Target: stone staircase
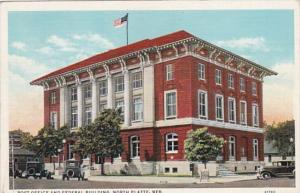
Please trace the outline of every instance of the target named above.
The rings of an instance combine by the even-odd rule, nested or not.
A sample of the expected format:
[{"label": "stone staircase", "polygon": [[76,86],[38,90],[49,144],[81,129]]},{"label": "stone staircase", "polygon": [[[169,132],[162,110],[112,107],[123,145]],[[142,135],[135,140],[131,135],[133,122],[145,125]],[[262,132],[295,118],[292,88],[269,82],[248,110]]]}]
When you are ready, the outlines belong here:
[{"label": "stone staircase", "polygon": [[223,164],[220,164],[217,168],[217,176],[222,176],[220,177],[229,176],[236,176],[238,175],[234,172],[225,167]]}]

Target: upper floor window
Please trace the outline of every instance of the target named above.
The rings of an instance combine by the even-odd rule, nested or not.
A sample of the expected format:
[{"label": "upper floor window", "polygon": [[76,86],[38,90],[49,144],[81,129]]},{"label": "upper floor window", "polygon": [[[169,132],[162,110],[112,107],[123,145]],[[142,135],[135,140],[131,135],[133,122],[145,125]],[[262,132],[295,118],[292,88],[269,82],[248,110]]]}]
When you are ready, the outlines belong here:
[{"label": "upper floor window", "polygon": [[71,125],[72,129],[73,127],[77,127],[78,123],[78,112],[77,107],[72,107],[71,112]]},{"label": "upper floor window", "polygon": [[236,107],[235,98],[230,98],[232,97],[228,98],[228,118],[229,122],[234,123],[236,122]]},{"label": "upper floor window", "polygon": [[104,102],[100,102],[99,107],[99,112],[101,113],[103,110],[107,108],[107,103],[105,100]]},{"label": "upper floor window", "polygon": [[231,74],[228,74],[228,87],[232,89],[234,89],[234,79],[233,74],[229,73]]},{"label": "upper floor window", "polygon": [[52,128],[57,129],[57,113],[55,112],[51,112],[50,115],[50,124]]},{"label": "upper floor window", "polygon": [[107,80],[101,80],[99,83],[99,90],[100,94],[99,92],[100,96],[104,96],[107,95]]},{"label": "upper floor window", "polygon": [[176,91],[168,91],[166,92],[165,93],[165,118],[175,118],[177,115],[177,106]]},{"label": "upper floor window", "polygon": [[121,110],[121,117],[123,121],[124,119],[124,100],[122,99],[117,99],[115,103],[115,107],[118,109],[119,107]]},{"label": "upper floor window", "polygon": [[51,104],[55,104],[56,102],[56,91],[52,91],[54,92],[51,92],[50,98]]},{"label": "upper floor window", "polygon": [[199,90],[198,93],[198,112],[199,118],[203,119],[207,119],[208,109],[207,92],[202,90]]},{"label": "upper floor window", "polygon": [[258,125],[259,127],[259,116],[258,105],[256,104],[252,104],[252,112],[253,126],[257,127]]},{"label": "upper floor window", "polygon": [[240,91],[244,92],[246,90],[245,79],[244,78],[240,78]]},{"label": "upper floor window", "polygon": [[170,133],[166,135],[166,152],[171,152],[176,153],[178,150],[178,135],[175,133]]},{"label": "upper floor window", "polygon": [[71,90],[71,101],[77,101],[77,87],[72,87]]},{"label": "upper floor window", "polygon": [[132,136],[130,139],[130,152],[131,158],[139,157],[140,155],[140,140],[139,136]]},{"label": "upper floor window", "polygon": [[240,124],[245,125],[246,125],[247,121],[247,105],[246,101],[240,101]]},{"label": "upper floor window", "polygon": [[198,64],[198,79],[205,80],[205,65],[203,64]]},{"label": "upper floor window", "polygon": [[221,85],[222,78],[221,71],[222,70],[216,69],[215,72],[215,82],[217,85]]},{"label": "upper floor window", "polygon": [[223,96],[221,95],[216,95],[215,101],[216,101],[215,107],[216,109],[216,120],[221,121],[225,120],[224,119],[224,105]]},{"label": "upper floor window", "polygon": [[84,121],[85,125],[91,124],[92,122],[92,111],[91,113],[92,109],[91,106],[87,106],[89,107],[85,107]]},{"label": "upper floor window", "polygon": [[139,121],[143,119],[143,104],[142,99],[139,95],[138,97],[134,97],[133,100],[133,121]]},{"label": "upper floor window", "polygon": [[124,76],[119,76],[115,77],[115,92],[120,92],[124,91]]},{"label": "upper floor window", "polygon": [[137,88],[143,87],[142,86],[142,72],[136,72],[132,74],[132,85],[134,89]]},{"label": "upper floor window", "polygon": [[256,82],[252,82],[252,95],[256,96],[257,94],[257,83]]},{"label": "upper floor window", "polygon": [[166,64],[166,80],[168,81],[169,80],[173,80],[173,65],[172,64],[168,64],[167,66]]},{"label": "upper floor window", "polygon": [[91,98],[91,91],[92,93],[91,88],[91,84],[88,84],[84,86],[84,97],[85,99],[90,98]]}]

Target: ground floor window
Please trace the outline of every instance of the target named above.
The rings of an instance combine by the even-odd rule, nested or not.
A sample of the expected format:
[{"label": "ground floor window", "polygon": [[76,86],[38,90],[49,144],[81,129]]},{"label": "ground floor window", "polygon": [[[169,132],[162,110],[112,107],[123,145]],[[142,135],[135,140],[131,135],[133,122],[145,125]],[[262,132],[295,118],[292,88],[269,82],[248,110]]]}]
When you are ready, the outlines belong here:
[{"label": "ground floor window", "polygon": [[140,155],[140,140],[139,136],[132,136],[130,139],[131,154],[131,158],[139,157]]},{"label": "ground floor window", "polygon": [[257,139],[253,139],[253,159],[256,160],[258,159],[258,140]]},{"label": "ground floor window", "polygon": [[177,152],[178,150],[178,135],[175,133],[170,133],[166,135],[166,152]]},{"label": "ground floor window", "polygon": [[235,159],[236,151],[235,153],[236,140],[234,136],[230,136],[229,139],[229,160],[235,160]]}]

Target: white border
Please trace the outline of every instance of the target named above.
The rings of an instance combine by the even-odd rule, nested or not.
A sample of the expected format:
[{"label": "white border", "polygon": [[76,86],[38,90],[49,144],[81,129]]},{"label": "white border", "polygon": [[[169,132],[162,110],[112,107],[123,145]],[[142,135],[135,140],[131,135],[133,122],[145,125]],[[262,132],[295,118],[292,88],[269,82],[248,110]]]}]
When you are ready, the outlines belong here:
[{"label": "white border", "polygon": [[[154,1],[140,2],[136,1],[122,2],[118,1],[104,2],[38,2],[14,2],[2,3],[0,9],[0,17],[1,33],[0,40],[1,44],[0,51],[1,66],[0,75],[1,80],[0,85],[1,102],[0,111],[1,144],[0,175],[1,184],[0,185],[0,190],[7,192],[8,186],[8,178],[2,176],[8,176],[8,170],[2,168],[8,168],[8,160],[7,156],[8,150],[8,143],[3,143],[8,140],[8,111],[8,87],[7,82],[8,74],[7,63],[8,59],[7,50],[7,11],[43,11],[66,10],[70,11],[83,10],[162,10],[198,10],[202,9],[209,10],[230,10],[234,9],[243,10],[252,10],[250,9],[261,10],[290,9],[295,11],[294,19],[295,27],[295,66],[296,70],[294,96],[294,112],[296,128],[296,141],[295,139],[296,146],[300,148],[299,135],[300,134],[299,127],[299,85],[300,87],[298,74],[300,69],[299,64],[300,59],[299,55],[300,51],[299,46],[300,39],[299,38],[299,4],[296,0],[286,1],[281,1],[203,1],[199,2],[195,1],[188,2],[184,1]],[[225,190],[229,192],[240,192],[241,190],[245,193],[252,192],[265,192],[265,190],[275,190],[277,193],[282,192],[287,193],[292,192],[296,192],[295,188],[228,188],[224,189],[220,188],[214,189],[205,188],[204,191],[208,193],[213,192],[219,192]],[[200,191],[197,189],[163,189],[162,192],[171,192],[176,193],[189,192],[191,193]],[[299,164],[299,148],[298,148],[295,157],[298,166]],[[299,187],[300,181],[296,179],[296,187]],[[296,178],[299,178],[299,172],[296,172]]]}]

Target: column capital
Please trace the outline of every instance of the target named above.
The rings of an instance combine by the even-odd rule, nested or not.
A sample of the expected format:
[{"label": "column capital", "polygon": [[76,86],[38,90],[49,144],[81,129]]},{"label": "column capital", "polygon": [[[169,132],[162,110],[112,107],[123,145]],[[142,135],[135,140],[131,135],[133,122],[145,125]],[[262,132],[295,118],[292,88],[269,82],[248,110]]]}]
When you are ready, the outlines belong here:
[{"label": "column capital", "polygon": [[81,81],[78,75],[79,74],[73,74],[73,75],[75,79],[76,85],[81,85]]},{"label": "column capital", "polygon": [[92,82],[96,81],[95,80],[95,77],[93,71],[89,68],[88,67],[87,71],[89,75],[91,83]]}]

